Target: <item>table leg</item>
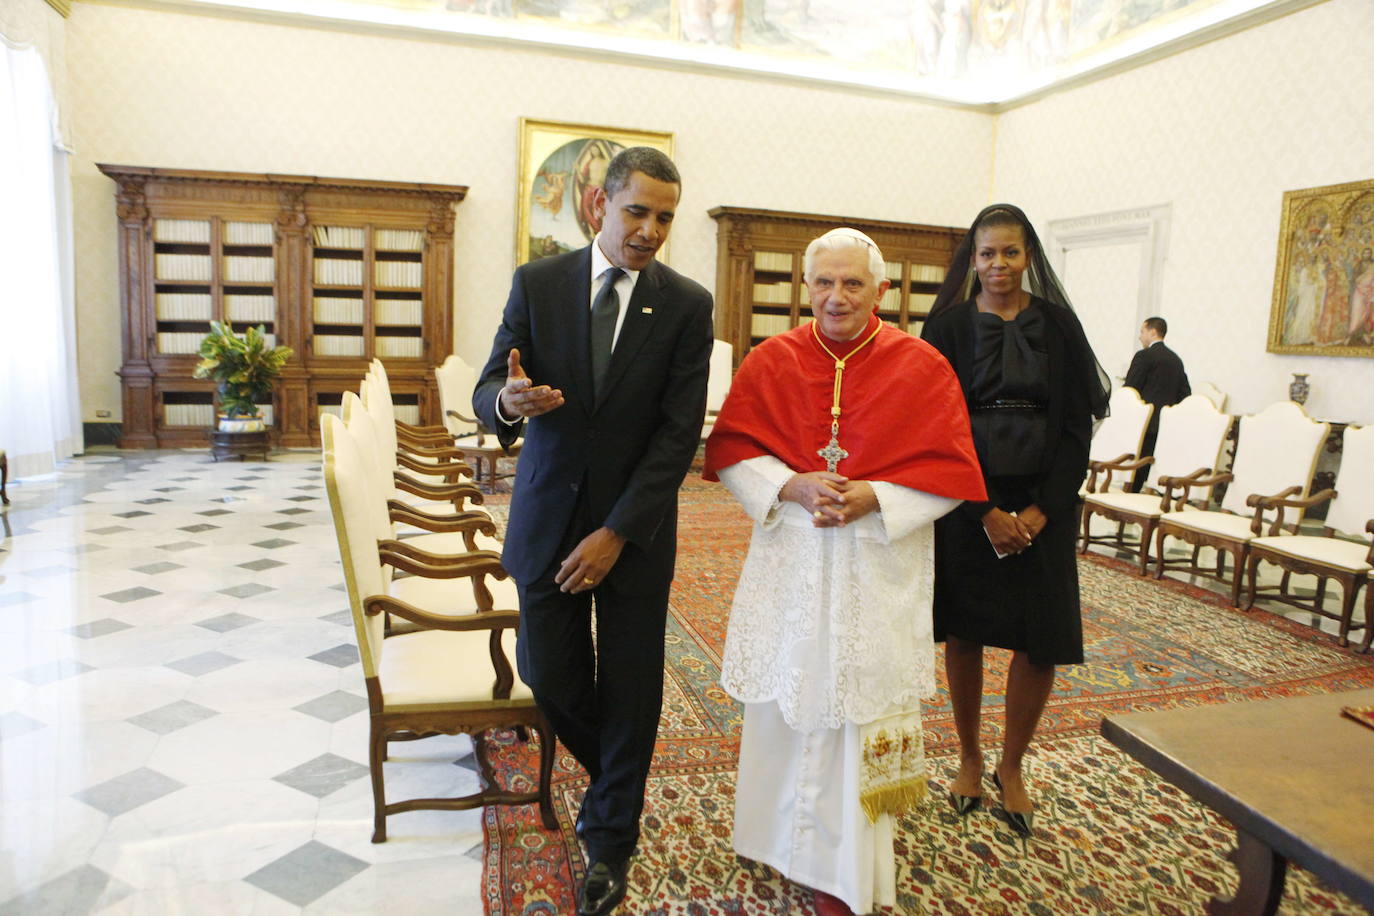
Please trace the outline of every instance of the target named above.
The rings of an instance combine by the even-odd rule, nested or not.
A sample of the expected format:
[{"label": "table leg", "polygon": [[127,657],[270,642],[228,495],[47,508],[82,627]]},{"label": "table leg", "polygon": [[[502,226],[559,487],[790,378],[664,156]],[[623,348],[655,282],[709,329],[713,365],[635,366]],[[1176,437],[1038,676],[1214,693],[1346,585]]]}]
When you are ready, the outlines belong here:
[{"label": "table leg", "polygon": [[1214,898],[1208,902],[1207,912],[1213,916],[1271,916],[1276,912],[1283,893],[1286,875],[1287,861],[1264,843],[1246,832],[1237,830],[1237,847],[1228,857],[1238,868],[1240,880],[1236,894],[1230,899]]}]

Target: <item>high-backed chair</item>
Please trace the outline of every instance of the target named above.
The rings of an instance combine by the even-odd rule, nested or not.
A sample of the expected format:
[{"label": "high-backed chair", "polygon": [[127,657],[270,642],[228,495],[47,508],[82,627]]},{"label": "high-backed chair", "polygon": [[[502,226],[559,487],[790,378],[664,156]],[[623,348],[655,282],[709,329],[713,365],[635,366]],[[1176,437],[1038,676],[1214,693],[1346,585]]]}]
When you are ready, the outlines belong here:
[{"label": "high-backed chair", "polygon": [[1225,411],[1229,397],[1214,384],[1210,382],[1204,381],[1191,385],[1193,394],[1203,396],[1211,400],[1218,410]]},{"label": "high-backed chair", "polygon": [[[435,557],[383,542],[380,548],[374,535],[380,520],[364,458],[339,418],[325,413],[321,418],[324,473],[364,673],[370,714],[369,761],[374,801],[373,843],[385,842],[387,815],[420,809],[463,810],[494,804],[537,804],[546,829],[557,828],[550,798],[555,736],[510,662],[519,611],[494,608],[489,601],[473,612],[459,616],[435,612],[386,593],[384,566],[438,579],[504,577],[498,562],[490,556]],[[456,798],[416,798],[387,804],[383,768],[389,741],[459,733],[471,734],[483,782],[479,792]],[[540,742],[538,791],[516,792],[500,789],[485,750],[484,733],[492,728],[532,728]],[[404,618],[417,629],[388,637],[383,634],[383,614]]]},{"label": "high-backed chair", "polygon": [[[1153,405],[1143,401],[1135,389],[1122,386],[1114,389],[1111,395],[1109,413],[1094,432],[1090,447],[1090,473],[1094,465],[1099,466],[1141,458],[1141,448],[1149,421],[1154,409]],[[1096,476],[1085,480],[1081,493],[1095,492],[1092,488],[1096,483]],[[1117,482],[1120,489],[1128,489],[1132,479],[1127,475],[1119,475]]]},{"label": "high-backed chair", "polygon": [[[1215,472],[1232,418],[1218,411],[1206,397],[1195,394],[1176,405],[1162,408],[1154,456],[1117,461],[1095,461],[1091,463],[1082,516],[1082,553],[1086,553],[1090,544],[1109,545],[1120,551],[1138,554],[1140,575],[1144,575],[1148,564],[1154,531],[1167,506],[1161,479],[1208,475]],[[1141,467],[1149,467],[1149,473],[1141,492],[1130,493],[1112,489],[1112,475],[1120,475],[1126,482]],[[1092,535],[1091,524],[1094,515],[1117,524],[1115,535]],[[1196,488],[1191,497],[1204,505],[1212,491],[1208,486]],[[1126,525],[1138,526],[1141,532],[1139,541],[1128,541],[1125,536]]]},{"label": "high-backed chair", "polygon": [[[435,553],[452,554],[474,549],[501,550],[501,543],[494,538],[495,528],[488,514],[474,508],[483,501],[483,495],[474,484],[463,482],[432,484],[418,483],[397,471],[388,471],[386,449],[373,416],[352,392],[346,392],[341,403],[344,425],[367,457],[375,488],[386,507],[392,522],[433,533],[421,535],[423,548]],[[475,519],[485,520],[486,524],[471,523]]]},{"label": "high-backed chair", "polygon": [[393,402],[384,379],[370,372],[359,386],[359,398],[372,417],[385,454],[390,454],[400,479],[423,482],[428,478],[438,478],[451,482],[462,476],[473,477],[473,469],[465,463],[463,454],[453,448],[446,430],[441,432],[440,437],[423,443],[408,439],[401,440]]},{"label": "high-backed chair", "polygon": [[484,460],[490,468],[486,480],[494,483],[497,478],[497,463],[501,456],[517,457],[524,441],[518,437],[509,448],[502,448],[497,437],[472,415],[471,398],[478,376],[478,372],[456,355],[450,355],[435,371],[436,380],[445,427],[452,438],[452,446],[462,452],[476,470],[474,480],[480,484],[483,479],[482,469]]},{"label": "high-backed chair", "polygon": [[[1251,540],[1262,534],[1265,520],[1272,522],[1269,534],[1278,534],[1280,529],[1294,532],[1300,523],[1304,507],[1296,506],[1288,520],[1277,519],[1277,509],[1266,510],[1250,498],[1306,496],[1321,448],[1329,432],[1329,425],[1309,419],[1298,404],[1285,401],[1273,404],[1257,415],[1241,417],[1235,460],[1230,473],[1163,481],[1168,500],[1176,489],[1181,493],[1172,510],[1161,517],[1156,531],[1155,558],[1157,579],[1170,568],[1226,582],[1225,557],[1229,554],[1234,560],[1230,580],[1232,606],[1238,606],[1242,575]],[[1217,510],[1198,509],[1188,502],[1191,489],[1200,486],[1214,486],[1223,482],[1229,484]],[[1193,546],[1191,559],[1170,561],[1165,557],[1164,542],[1173,536]],[[1198,565],[1201,548],[1210,547],[1216,551],[1215,573]]]},{"label": "high-backed chair", "polygon": [[[1350,426],[1344,431],[1341,465],[1333,489],[1324,490],[1304,500],[1267,498],[1255,501],[1264,508],[1278,510],[1280,522],[1285,508],[1307,509],[1329,499],[1329,506],[1322,535],[1268,535],[1251,540],[1248,563],[1249,609],[1259,596],[1338,620],[1340,645],[1347,645],[1357,593],[1362,585],[1369,589],[1368,581],[1374,561],[1374,548],[1370,536],[1374,532],[1374,427]],[[1289,592],[1290,578],[1293,573],[1317,576],[1315,597],[1309,601]],[[1340,612],[1333,614],[1323,608],[1327,579],[1334,579],[1343,587]],[[1275,564],[1283,570],[1278,586],[1257,586],[1257,573],[1260,562]],[[1374,631],[1367,607],[1361,651],[1369,651]],[[1338,538],[1337,534],[1348,535],[1350,540]]]},{"label": "high-backed chair", "polygon": [[709,365],[706,411],[702,433],[702,441],[708,437],[714,426],[714,421],[725,401],[732,381],[733,369],[733,346],[726,341],[715,339]]}]

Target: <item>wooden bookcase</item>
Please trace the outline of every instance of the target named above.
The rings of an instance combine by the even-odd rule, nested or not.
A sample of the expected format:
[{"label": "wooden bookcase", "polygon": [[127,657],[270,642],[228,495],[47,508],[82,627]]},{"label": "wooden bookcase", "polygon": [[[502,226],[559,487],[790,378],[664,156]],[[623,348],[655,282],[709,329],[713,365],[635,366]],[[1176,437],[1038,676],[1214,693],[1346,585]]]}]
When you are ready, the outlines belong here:
[{"label": "wooden bookcase", "polygon": [[810,304],[802,277],[804,251],[810,241],[828,230],[843,226],[855,228],[869,235],[882,250],[891,284],[879,309],[880,317],[891,325],[918,337],[954,250],[966,229],[719,205],[708,213],[718,224],[715,330],[717,337],[733,343],[735,366],[755,343],[811,319]]},{"label": "wooden bookcase", "polygon": [[214,382],[192,378],[198,345],[212,320],[229,322],[237,331],[263,323],[275,342],[293,347],[295,355],[284,369],[271,405],[263,405],[276,444],[288,447],[318,444],[318,412],[337,409],[345,390],[356,390],[372,357],[385,362],[400,418],[417,423],[440,423],[433,368],[452,352],[454,206],[465,197],[467,187],[296,176],[98,165],[116,184],[123,335],[121,448],[198,446],[215,422]]}]

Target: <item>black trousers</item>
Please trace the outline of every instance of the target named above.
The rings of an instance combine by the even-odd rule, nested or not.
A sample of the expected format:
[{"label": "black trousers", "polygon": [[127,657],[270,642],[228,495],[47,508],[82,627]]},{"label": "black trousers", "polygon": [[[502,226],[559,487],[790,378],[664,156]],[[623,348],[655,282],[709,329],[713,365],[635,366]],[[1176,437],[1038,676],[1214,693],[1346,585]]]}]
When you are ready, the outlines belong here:
[{"label": "black trousers", "polygon": [[[633,854],[639,835],[639,821],[661,713],[664,671],[664,639],[670,582],[655,594],[628,594],[616,587],[615,568],[595,590],[578,594],[562,593],[553,578],[565,557],[594,527],[579,510],[551,567],[536,581],[518,586],[521,612],[516,656],[519,673],[553,726],[557,736],[589,774],[590,784],[582,809],[590,861],[623,861]],[[637,548],[627,544],[617,564],[634,561]]]}]

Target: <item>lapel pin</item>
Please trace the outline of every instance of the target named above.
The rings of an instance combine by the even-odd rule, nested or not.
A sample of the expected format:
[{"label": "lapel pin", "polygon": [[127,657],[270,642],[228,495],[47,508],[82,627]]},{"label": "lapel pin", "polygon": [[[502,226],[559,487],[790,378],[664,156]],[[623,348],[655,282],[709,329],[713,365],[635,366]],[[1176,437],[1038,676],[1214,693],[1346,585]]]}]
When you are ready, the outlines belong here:
[{"label": "lapel pin", "polygon": [[652,314],[653,310],[651,307],[642,307],[641,312],[644,314]]}]

